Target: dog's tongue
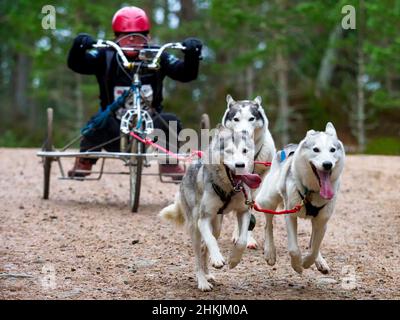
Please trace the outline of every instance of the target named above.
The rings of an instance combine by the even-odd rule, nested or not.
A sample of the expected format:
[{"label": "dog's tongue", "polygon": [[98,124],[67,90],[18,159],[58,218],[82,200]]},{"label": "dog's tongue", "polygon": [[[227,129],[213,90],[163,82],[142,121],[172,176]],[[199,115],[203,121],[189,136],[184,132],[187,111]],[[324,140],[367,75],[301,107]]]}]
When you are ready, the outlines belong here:
[{"label": "dog's tongue", "polygon": [[333,189],[332,186],[330,179],[330,172],[317,170],[317,171],[320,181],[321,186],[320,187],[320,196],[325,199],[332,199],[334,195]]},{"label": "dog's tongue", "polygon": [[262,181],[259,175],[257,174],[253,174],[247,173],[249,174],[238,175],[234,175],[235,181],[236,182],[240,180],[246,184],[249,187],[253,189],[254,189],[258,188]]}]

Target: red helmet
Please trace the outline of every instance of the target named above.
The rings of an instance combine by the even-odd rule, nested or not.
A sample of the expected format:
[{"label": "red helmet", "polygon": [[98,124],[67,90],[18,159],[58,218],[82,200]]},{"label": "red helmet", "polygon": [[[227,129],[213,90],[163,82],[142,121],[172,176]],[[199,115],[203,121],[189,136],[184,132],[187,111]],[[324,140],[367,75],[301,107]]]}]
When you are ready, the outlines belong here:
[{"label": "red helmet", "polygon": [[137,7],[132,6],[130,7],[126,7],[122,8],[115,13],[112,22],[112,28],[115,33],[140,32],[145,32],[150,30],[150,22],[145,11]]}]

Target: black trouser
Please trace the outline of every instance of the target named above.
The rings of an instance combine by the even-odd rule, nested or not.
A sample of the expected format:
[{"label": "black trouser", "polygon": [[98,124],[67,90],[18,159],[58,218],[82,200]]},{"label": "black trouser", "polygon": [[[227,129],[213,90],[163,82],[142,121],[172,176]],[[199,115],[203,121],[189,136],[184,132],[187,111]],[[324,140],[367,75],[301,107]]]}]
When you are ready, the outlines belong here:
[{"label": "black trouser", "polygon": [[[120,139],[115,139],[120,136],[120,121],[114,117],[109,117],[106,124],[103,129],[98,129],[89,136],[82,137],[80,144],[80,151],[84,152],[89,150],[94,152],[101,151],[102,148],[109,152],[120,152]],[[164,142],[160,141],[160,143],[168,149],[176,149],[171,151],[177,152],[178,143],[177,138],[182,128],[181,122],[174,113],[160,113],[152,116],[154,128],[160,129],[165,133],[166,141]],[[170,121],[176,121],[177,132],[172,131],[175,136],[169,137],[169,127],[168,125]],[[105,145],[102,147],[96,147],[107,142],[114,139],[114,141]],[[174,142],[174,146],[169,146],[169,139]],[[89,159],[94,164],[99,159]]]}]

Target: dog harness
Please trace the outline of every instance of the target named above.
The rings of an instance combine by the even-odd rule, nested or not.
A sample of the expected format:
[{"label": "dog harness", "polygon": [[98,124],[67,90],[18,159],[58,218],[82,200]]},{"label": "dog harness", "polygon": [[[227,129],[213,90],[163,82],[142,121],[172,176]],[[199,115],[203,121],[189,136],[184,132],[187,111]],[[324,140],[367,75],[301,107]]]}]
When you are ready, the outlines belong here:
[{"label": "dog harness", "polygon": [[263,143],[260,148],[256,154],[255,153],[254,160],[256,160],[259,155],[260,154],[262,149],[264,145]]},{"label": "dog harness", "polygon": [[[217,214],[223,214],[223,212],[228,206],[231,201],[232,197],[237,193],[243,190],[242,182],[238,182],[236,185],[234,182],[227,167],[225,166],[226,173],[230,181],[232,186],[232,190],[228,193],[225,192],[222,187],[213,182],[212,185],[213,189],[223,203],[223,206],[218,210]],[[250,231],[254,229],[256,223],[256,219],[254,215],[252,213],[251,215],[250,222],[248,230]]]},{"label": "dog harness", "polygon": [[232,198],[232,197],[236,192],[233,190],[232,190],[228,193],[225,192],[221,187],[214,183],[212,183],[212,186],[215,192],[219,197],[222,202],[223,202],[223,206],[218,210],[217,214],[222,214],[229,204]]},{"label": "dog harness", "polygon": [[313,216],[311,217],[316,217],[319,213],[319,211],[325,207],[327,203],[326,203],[322,206],[319,207],[315,206],[312,204],[310,198],[309,200],[309,196],[312,192],[306,189],[306,191],[305,195],[302,195],[300,191],[298,191],[299,196],[300,196],[304,204],[306,211],[306,215]]},{"label": "dog harness", "polygon": [[229,170],[226,166],[224,166],[225,168],[226,174],[228,177],[232,186],[232,190],[228,193],[225,192],[222,187],[213,182],[212,186],[214,190],[219,197],[222,202],[223,202],[223,206],[218,210],[217,214],[222,214],[229,204],[231,200],[233,195],[241,191],[242,185],[241,187],[241,182],[235,184],[232,177],[231,176]]}]

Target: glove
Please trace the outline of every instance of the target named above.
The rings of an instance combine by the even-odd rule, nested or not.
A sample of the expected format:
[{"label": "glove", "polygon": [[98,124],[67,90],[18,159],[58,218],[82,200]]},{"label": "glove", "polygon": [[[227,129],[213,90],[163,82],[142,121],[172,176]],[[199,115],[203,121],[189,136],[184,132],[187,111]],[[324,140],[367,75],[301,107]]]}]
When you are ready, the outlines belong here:
[{"label": "glove", "polygon": [[186,50],[183,51],[186,53],[195,54],[200,57],[202,48],[202,43],[199,39],[195,38],[186,38],[182,43],[182,45],[186,47]]},{"label": "glove", "polygon": [[96,42],[90,35],[85,33],[81,33],[76,37],[74,41],[74,45],[78,46],[80,48],[85,49],[83,50],[90,49]]}]

